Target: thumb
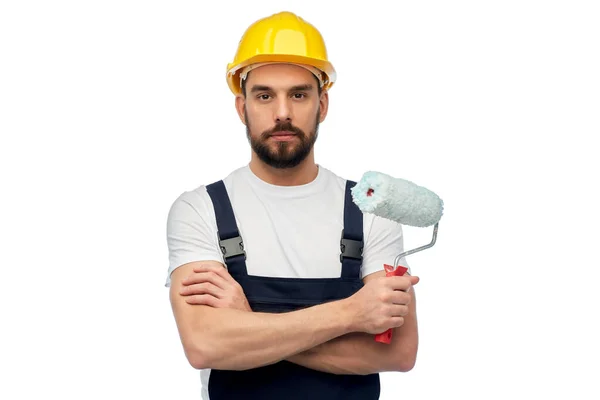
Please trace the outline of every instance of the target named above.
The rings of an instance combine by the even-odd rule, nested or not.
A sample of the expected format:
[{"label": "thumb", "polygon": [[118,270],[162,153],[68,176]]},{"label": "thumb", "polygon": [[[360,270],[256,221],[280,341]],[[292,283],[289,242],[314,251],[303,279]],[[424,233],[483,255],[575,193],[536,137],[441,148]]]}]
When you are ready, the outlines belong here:
[{"label": "thumb", "polygon": [[420,280],[421,279],[417,276],[407,275],[409,277],[411,284],[412,285],[416,285]]}]

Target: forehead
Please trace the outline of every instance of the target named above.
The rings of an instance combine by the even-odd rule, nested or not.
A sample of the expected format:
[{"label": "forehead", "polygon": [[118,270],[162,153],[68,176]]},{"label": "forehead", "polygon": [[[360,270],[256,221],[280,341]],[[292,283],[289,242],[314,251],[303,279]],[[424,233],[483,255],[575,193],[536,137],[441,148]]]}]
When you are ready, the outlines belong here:
[{"label": "forehead", "polygon": [[309,84],[315,86],[317,81],[316,77],[309,71],[302,67],[290,64],[271,64],[259,67],[249,72],[247,79],[246,85],[249,89],[254,85],[268,86],[275,89],[284,89],[295,86]]}]

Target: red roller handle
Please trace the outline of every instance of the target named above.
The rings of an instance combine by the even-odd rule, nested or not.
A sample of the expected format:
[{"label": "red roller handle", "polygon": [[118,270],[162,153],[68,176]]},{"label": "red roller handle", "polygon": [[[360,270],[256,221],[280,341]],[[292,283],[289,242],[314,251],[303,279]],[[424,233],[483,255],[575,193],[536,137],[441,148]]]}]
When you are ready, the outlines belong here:
[{"label": "red roller handle", "polygon": [[[408,270],[408,268],[401,266],[397,266],[395,271],[393,266],[385,264],[384,268],[386,272],[386,276],[401,276],[405,274]],[[387,344],[391,343],[392,335],[392,329],[388,329],[388,330],[380,334],[375,335],[375,341],[382,343]]]}]

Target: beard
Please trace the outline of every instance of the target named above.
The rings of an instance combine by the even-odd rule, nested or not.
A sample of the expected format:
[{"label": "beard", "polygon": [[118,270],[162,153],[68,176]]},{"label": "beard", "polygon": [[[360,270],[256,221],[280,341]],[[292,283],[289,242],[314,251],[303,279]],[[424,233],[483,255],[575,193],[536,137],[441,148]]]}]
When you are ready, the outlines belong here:
[{"label": "beard", "polygon": [[[299,128],[288,122],[276,124],[274,127],[261,133],[258,137],[252,137],[250,130],[250,122],[247,114],[245,110],[246,126],[246,134],[252,149],[257,155],[262,162],[274,168],[281,169],[292,168],[298,166],[309,155],[315,144],[318,136],[320,110],[318,110],[313,133],[307,134]],[[268,143],[269,139],[275,132],[286,131],[293,132],[297,140],[293,140],[289,142],[276,142],[273,146]]]}]

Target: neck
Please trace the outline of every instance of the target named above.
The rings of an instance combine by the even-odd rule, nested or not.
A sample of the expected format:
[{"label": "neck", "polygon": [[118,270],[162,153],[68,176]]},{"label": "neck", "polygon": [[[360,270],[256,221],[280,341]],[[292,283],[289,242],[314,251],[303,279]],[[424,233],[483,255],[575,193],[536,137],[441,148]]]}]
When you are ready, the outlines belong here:
[{"label": "neck", "polygon": [[280,186],[295,186],[308,184],[316,178],[318,173],[318,167],[314,160],[313,154],[312,153],[296,167],[290,168],[280,169],[269,166],[263,162],[253,153],[249,166],[252,172],[260,179],[270,184]]}]

